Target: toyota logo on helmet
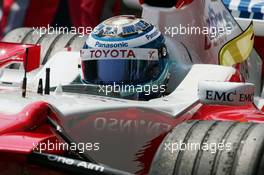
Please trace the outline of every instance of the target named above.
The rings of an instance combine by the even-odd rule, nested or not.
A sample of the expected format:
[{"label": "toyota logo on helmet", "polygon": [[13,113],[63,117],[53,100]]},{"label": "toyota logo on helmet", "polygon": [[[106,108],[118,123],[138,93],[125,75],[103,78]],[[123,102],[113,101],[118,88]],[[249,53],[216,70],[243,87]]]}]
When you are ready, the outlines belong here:
[{"label": "toyota logo on helmet", "polygon": [[[161,87],[165,88],[165,83],[168,77],[168,54],[164,38],[160,31],[154,26],[146,21],[144,19],[126,15],[127,16],[118,16],[108,19],[97,26],[90,35],[81,51],[82,69],[82,81],[87,84],[111,86],[117,85],[124,86],[148,87],[153,86]],[[126,88],[122,88],[120,94],[124,97],[136,96],[145,99],[156,98],[154,97],[159,96],[165,91],[164,89],[149,93],[147,98],[143,91],[138,92],[133,90],[133,93]]]}]

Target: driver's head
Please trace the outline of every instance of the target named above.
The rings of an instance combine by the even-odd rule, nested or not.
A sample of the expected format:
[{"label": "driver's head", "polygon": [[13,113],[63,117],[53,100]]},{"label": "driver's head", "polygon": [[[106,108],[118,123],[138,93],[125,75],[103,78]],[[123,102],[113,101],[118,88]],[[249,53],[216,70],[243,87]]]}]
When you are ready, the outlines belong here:
[{"label": "driver's head", "polygon": [[[130,96],[136,94],[140,96],[153,96],[153,94],[160,94],[165,91],[165,81],[168,76],[168,55],[164,37],[157,28],[144,20],[133,16],[118,16],[109,19],[101,23],[93,30],[85,44],[84,48],[81,52],[82,62],[82,81],[88,84],[101,85],[108,85],[115,86],[115,90],[118,89],[123,96]],[[144,93],[146,90],[151,92]]]}]

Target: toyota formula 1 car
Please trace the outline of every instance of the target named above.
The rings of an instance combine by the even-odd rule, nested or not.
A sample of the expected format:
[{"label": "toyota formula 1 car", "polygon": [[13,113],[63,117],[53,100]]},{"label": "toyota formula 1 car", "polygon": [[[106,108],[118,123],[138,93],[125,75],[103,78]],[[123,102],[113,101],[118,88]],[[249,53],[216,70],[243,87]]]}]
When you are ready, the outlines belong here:
[{"label": "toyota formula 1 car", "polygon": [[[129,16],[114,17],[98,26],[90,36],[81,36],[73,34],[50,33],[40,34],[42,29],[26,28],[16,29],[7,34],[0,43],[0,174],[52,174],[80,174],[119,175],[124,174],[185,175],[264,175],[264,157],[263,70],[262,59],[253,48],[254,36],[252,24],[243,31],[220,0],[183,0],[160,2],[141,0],[143,9],[142,20]],[[129,49],[129,45],[135,41],[132,37],[134,33],[140,34],[142,43],[154,40],[162,33],[166,42],[166,50],[162,46],[161,56],[169,54],[171,61],[166,87],[166,93],[153,99],[141,100],[128,99],[106,88],[85,84],[76,83],[85,65],[81,56],[98,57],[109,54],[104,57],[115,57],[120,54],[124,57],[131,57],[148,55],[148,59],[155,59],[155,49],[137,48]],[[116,37],[114,42],[100,41],[90,40],[93,34],[104,34]],[[126,33],[130,36],[129,40],[124,42],[116,42]],[[207,28],[214,29],[208,33]],[[105,91],[103,96],[99,91]],[[122,31],[118,30],[121,25]],[[89,47],[84,48],[88,43]],[[90,47],[94,43],[94,48]]]}]

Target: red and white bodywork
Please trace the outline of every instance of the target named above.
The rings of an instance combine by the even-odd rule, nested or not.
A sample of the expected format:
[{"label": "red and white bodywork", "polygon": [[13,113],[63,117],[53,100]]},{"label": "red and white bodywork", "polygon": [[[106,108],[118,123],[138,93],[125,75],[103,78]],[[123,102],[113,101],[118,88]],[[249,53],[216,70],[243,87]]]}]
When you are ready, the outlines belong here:
[{"label": "red and white bodywork", "polygon": [[[29,165],[26,158],[34,149],[36,145],[49,142],[59,143],[51,128],[46,122],[47,117],[51,117],[62,125],[75,141],[81,143],[91,143],[90,156],[97,161],[115,168],[138,174],[147,174],[153,157],[164,136],[175,126],[180,123],[191,119],[233,121],[241,121],[264,122],[264,116],[261,111],[262,105],[261,93],[262,89],[262,61],[254,49],[245,64],[248,69],[244,70],[219,65],[218,53],[223,44],[235,37],[242,31],[221,2],[217,1],[194,1],[183,4],[170,8],[160,8],[143,4],[143,18],[159,27],[166,39],[168,50],[175,62],[171,72],[169,95],[148,101],[138,101],[128,100],[74,92],[68,92],[61,90],[61,85],[68,85],[81,73],[78,67],[80,63],[79,52],[72,52],[62,51],[57,53],[49,59],[45,65],[37,65],[41,67],[28,70],[28,89],[26,98],[21,97],[21,84],[24,74],[23,66],[19,69],[8,69],[9,65],[14,62],[24,62],[26,59],[25,55],[18,55],[15,60],[10,60],[2,66],[0,77],[1,84],[0,89],[0,154],[6,156],[0,159],[0,170],[5,170],[2,174],[10,174],[10,169],[16,174],[30,172],[41,174],[51,173],[56,174],[61,173],[51,170],[47,170],[42,167]],[[239,106],[217,105],[204,104],[199,101],[198,90],[199,82],[206,81],[231,82],[242,82],[241,75],[247,75],[243,77],[247,82],[255,84],[255,103],[246,103]],[[206,35],[172,35],[166,32],[166,28],[180,25],[209,26],[215,19],[209,16],[212,12],[223,17],[222,20],[216,22],[217,25],[224,25],[229,19],[233,24],[231,34],[222,36],[213,40],[208,40]],[[51,87],[57,87],[57,89],[49,95],[41,95],[36,93],[39,78],[45,79],[45,68],[51,68]],[[25,48],[35,48],[34,53],[30,53],[36,58],[40,51],[36,49],[41,46],[33,46],[16,44],[12,46],[7,44],[8,53],[12,52],[11,56],[18,52],[16,48],[25,53]],[[63,150],[50,150],[46,149],[45,152],[63,155]],[[100,143],[99,150],[94,147],[96,143]],[[0,65],[5,56],[0,55]],[[28,56],[28,66],[31,60]]]}]

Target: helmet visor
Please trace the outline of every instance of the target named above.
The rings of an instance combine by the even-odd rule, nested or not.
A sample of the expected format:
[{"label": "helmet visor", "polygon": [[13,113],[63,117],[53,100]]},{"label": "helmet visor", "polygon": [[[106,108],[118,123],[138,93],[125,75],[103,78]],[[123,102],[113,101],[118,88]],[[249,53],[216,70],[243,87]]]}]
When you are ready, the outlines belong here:
[{"label": "helmet visor", "polygon": [[83,78],[87,83],[98,84],[108,84],[108,85],[116,83],[117,84],[138,84],[145,83],[149,81],[153,80],[159,77],[164,68],[163,59],[159,59],[158,50],[154,49],[148,49],[136,48],[138,49],[132,48],[134,49],[84,49],[81,51],[82,65]]}]

